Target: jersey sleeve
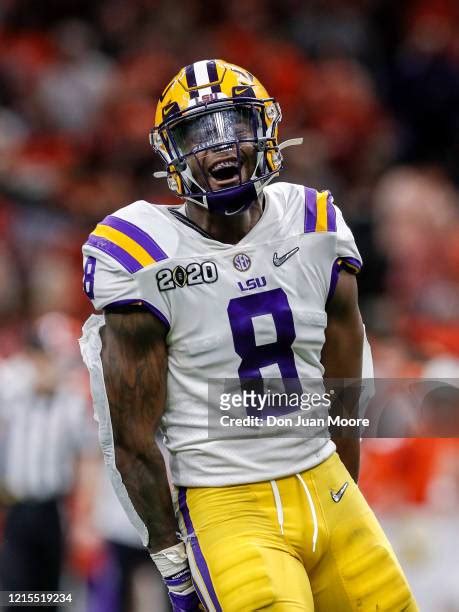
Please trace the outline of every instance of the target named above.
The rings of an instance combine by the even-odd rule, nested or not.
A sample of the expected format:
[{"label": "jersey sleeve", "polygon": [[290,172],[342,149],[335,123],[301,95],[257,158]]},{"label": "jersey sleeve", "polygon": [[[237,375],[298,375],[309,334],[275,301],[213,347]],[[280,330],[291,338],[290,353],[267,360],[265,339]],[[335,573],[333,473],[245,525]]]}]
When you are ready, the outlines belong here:
[{"label": "jersey sleeve", "polygon": [[349,272],[355,274],[359,273],[363,264],[361,256],[359,252],[352,232],[344,220],[341,210],[337,206],[333,204],[336,214],[336,263],[339,269],[344,269]]},{"label": "jersey sleeve", "polygon": [[128,270],[121,261],[104,252],[85,243],[83,247],[83,265],[84,269],[83,282],[83,288],[85,293],[91,301],[96,311],[112,307],[131,304],[141,304],[146,307],[170,329],[170,317],[166,303],[159,295],[155,303],[151,303],[151,298],[147,301],[143,295],[135,274]]},{"label": "jersey sleeve", "polygon": [[84,291],[92,303],[96,310],[101,310],[109,306],[136,301],[140,301],[140,297],[135,277],[129,272],[119,263],[108,255],[90,248],[86,244],[83,248],[83,264],[84,268],[83,285]]},{"label": "jersey sleeve", "polygon": [[333,197],[329,193],[327,207],[329,219],[329,227],[336,232],[335,237],[335,245],[329,285],[329,289],[326,301],[328,303],[334,295],[340,271],[345,270],[352,274],[357,275],[361,270],[363,263],[352,232],[344,220],[341,210],[333,203]]}]

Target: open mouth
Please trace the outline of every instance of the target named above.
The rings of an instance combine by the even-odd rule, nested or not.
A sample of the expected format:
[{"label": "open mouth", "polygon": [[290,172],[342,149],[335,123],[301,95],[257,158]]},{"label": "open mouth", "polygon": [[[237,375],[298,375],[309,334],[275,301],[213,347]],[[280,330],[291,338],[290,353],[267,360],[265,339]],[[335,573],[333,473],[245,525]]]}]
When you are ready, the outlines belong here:
[{"label": "open mouth", "polygon": [[236,159],[229,159],[227,160],[221,160],[214,163],[209,167],[208,171],[211,178],[220,183],[232,182],[236,179],[239,180],[239,165]]}]

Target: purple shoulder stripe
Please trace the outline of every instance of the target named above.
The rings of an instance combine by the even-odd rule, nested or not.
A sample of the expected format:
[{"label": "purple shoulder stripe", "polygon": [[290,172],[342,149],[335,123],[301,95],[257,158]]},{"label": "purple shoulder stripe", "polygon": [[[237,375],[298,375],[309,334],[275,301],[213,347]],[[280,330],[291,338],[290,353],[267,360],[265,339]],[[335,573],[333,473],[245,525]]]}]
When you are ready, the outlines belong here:
[{"label": "purple shoulder stripe", "polygon": [[109,215],[103,219],[102,224],[113,228],[123,233],[143,247],[151,256],[156,261],[167,259],[167,255],[153,239],[149,235],[134,224],[130,222],[113,215]]},{"label": "purple shoulder stripe", "polygon": [[317,192],[313,188],[305,187],[305,210],[304,233],[314,232],[316,227],[317,213]]},{"label": "purple shoulder stripe", "polygon": [[105,238],[91,234],[87,240],[86,244],[95,248],[111,256],[122,265],[125,269],[131,273],[135,273],[143,267],[139,262],[123,249]]},{"label": "purple shoulder stripe", "polygon": [[333,196],[329,193],[327,200],[327,231],[332,232],[337,232],[336,215],[336,211],[333,202]]},{"label": "purple shoulder stripe", "polygon": [[[192,548],[195,560],[202,578],[206,587],[213,604],[217,612],[223,612],[214,589],[207,565],[194,530],[189,511],[186,498],[186,488],[180,487],[178,496],[179,508],[184,520],[186,529]],[[202,595],[198,593],[199,596],[202,602]]]}]

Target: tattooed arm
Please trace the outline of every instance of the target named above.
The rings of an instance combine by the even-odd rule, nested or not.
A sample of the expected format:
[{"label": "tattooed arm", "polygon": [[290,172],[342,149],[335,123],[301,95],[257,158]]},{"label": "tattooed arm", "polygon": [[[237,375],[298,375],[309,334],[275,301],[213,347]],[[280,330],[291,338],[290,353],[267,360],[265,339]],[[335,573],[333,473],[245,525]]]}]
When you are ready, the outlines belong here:
[{"label": "tattooed arm", "polygon": [[150,552],[156,552],[177,543],[177,530],[163,456],[155,441],[154,436],[165,407],[166,391],[167,351],[165,340],[166,329],[152,314],[140,307],[129,307],[105,312],[106,325],[102,330],[102,360],[106,389],[109,402],[115,449],[115,463],[134,507],[148,530]]},{"label": "tattooed arm", "polygon": [[[325,370],[324,379],[361,379],[362,373],[362,362],[364,331],[358,303],[357,283],[355,277],[343,270],[339,275],[338,282],[333,296],[327,308],[328,321],[325,335],[326,339],[322,352],[321,360]],[[341,436],[338,428],[331,436],[336,445],[338,454],[353,478],[357,482],[359,473],[360,453],[360,442],[358,432],[351,436],[350,429],[345,430],[346,436]],[[342,416],[358,416],[356,408],[360,391],[346,393],[343,405],[338,406],[338,413]]]}]

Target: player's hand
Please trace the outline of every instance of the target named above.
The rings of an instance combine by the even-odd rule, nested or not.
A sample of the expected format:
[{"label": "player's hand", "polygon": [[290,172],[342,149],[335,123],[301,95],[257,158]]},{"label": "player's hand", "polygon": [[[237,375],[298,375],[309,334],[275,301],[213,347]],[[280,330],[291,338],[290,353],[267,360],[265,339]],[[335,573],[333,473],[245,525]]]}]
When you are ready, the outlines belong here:
[{"label": "player's hand", "polygon": [[190,569],[188,568],[178,575],[172,576],[164,579],[167,588],[170,601],[172,606],[173,612],[195,612],[203,610],[192,582]]},{"label": "player's hand", "polygon": [[167,588],[169,598],[172,606],[173,612],[197,612],[205,609],[200,602],[193,584],[191,572],[188,562],[185,545],[182,541],[172,546],[156,553],[151,554],[152,559],[155,563],[160,573]]},{"label": "player's hand", "polygon": [[168,593],[172,608],[173,612],[195,612],[200,611],[204,609],[201,605],[199,599],[195,590],[193,586],[186,590],[190,592],[175,593],[169,590]]}]

